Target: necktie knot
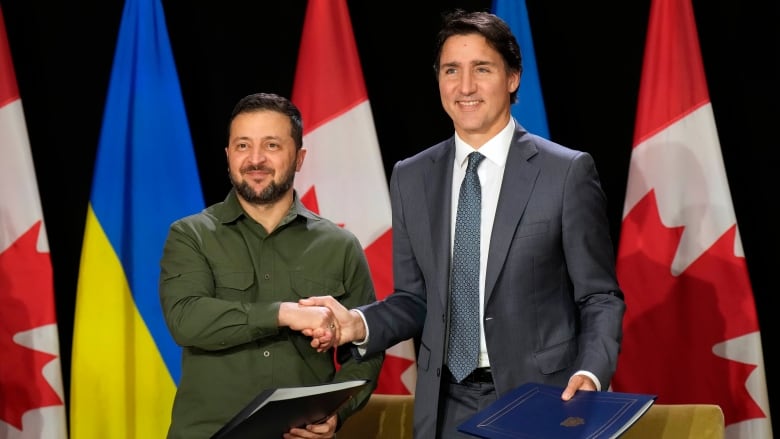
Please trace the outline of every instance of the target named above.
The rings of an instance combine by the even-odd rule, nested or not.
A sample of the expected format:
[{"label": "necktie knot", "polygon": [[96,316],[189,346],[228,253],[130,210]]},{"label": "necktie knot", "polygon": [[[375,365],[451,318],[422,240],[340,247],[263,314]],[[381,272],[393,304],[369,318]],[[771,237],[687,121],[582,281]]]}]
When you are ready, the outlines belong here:
[{"label": "necktie knot", "polygon": [[479,165],[485,157],[485,156],[478,152],[474,151],[468,155],[468,163],[467,167],[466,174],[476,174]]}]

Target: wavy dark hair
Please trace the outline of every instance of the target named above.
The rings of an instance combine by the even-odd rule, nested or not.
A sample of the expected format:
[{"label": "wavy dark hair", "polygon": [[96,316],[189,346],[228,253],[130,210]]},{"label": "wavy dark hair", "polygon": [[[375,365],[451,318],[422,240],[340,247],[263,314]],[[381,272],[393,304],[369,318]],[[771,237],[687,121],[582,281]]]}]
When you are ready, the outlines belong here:
[{"label": "wavy dark hair", "polygon": [[[485,37],[489,46],[498,52],[503,59],[508,72],[522,75],[522,58],[519,46],[515,37],[507,23],[499,17],[494,14],[486,12],[467,12],[461,9],[457,9],[444,15],[442,27],[437,35],[434,51],[434,72],[438,78],[442,48],[446,40],[452,36],[459,35],[479,34]],[[517,89],[510,94],[510,102],[514,104],[517,100]]]}]

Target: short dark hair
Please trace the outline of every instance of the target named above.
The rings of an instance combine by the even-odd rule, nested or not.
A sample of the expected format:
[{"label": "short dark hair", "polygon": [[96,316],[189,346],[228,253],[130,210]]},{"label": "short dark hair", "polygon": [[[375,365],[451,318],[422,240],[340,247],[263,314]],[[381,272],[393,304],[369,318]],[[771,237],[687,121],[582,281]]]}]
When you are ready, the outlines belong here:
[{"label": "short dark hair", "polygon": [[298,150],[302,148],[303,126],[302,117],[299,109],[288,99],[279,95],[271,93],[256,93],[248,95],[243,98],[234,106],[230,119],[228,127],[228,136],[232,122],[239,114],[265,110],[274,111],[288,116],[291,122],[291,135]]},{"label": "short dark hair", "polygon": [[[466,12],[460,8],[444,14],[442,27],[437,35],[434,51],[434,71],[438,78],[440,63],[440,59],[443,45],[448,38],[457,35],[479,34],[485,38],[488,44],[500,54],[508,71],[522,76],[522,58],[519,46],[516,39],[507,23],[499,17],[494,14],[486,12]],[[514,104],[517,100],[517,89],[510,94],[510,102]]]}]

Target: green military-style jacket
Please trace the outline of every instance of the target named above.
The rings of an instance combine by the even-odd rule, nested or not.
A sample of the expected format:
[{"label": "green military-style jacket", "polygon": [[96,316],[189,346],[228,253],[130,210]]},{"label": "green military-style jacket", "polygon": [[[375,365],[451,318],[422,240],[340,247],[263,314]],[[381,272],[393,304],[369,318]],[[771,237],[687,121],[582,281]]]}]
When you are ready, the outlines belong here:
[{"label": "green military-style jacket", "polygon": [[361,244],[353,234],[306,209],[296,196],[289,212],[278,227],[270,233],[246,214],[239,204],[235,191],[231,190],[224,201],[210,206],[200,213],[178,220],[170,227],[161,262],[160,295],[164,316],[173,338],[183,348],[182,369],[173,407],[169,438],[208,438],[264,389],[311,385],[355,379],[369,379],[371,383],[339,411],[339,424],[364,405],[373,390],[383,361],[384,355],[356,361],[346,345],[338,350],[336,364],[333,351],[319,353],[310,346],[310,339],[295,331],[277,327],[280,302],[294,302],[309,296],[332,295],[349,309],[376,300],[368,265]]}]

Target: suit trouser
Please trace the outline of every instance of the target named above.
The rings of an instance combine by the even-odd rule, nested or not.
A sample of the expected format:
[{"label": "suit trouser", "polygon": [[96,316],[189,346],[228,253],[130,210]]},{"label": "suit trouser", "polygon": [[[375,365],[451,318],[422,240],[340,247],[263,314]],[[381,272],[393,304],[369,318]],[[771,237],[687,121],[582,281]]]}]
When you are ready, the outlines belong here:
[{"label": "suit trouser", "polygon": [[456,427],[497,400],[497,396],[493,382],[488,375],[478,373],[470,375],[460,383],[456,383],[445,366],[444,378],[440,388],[437,433],[437,439],[451,439],[456,438],[473,439],[473,436],[458,432]]}]

